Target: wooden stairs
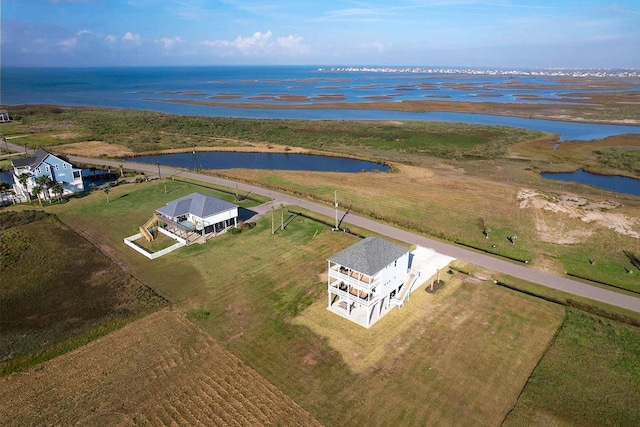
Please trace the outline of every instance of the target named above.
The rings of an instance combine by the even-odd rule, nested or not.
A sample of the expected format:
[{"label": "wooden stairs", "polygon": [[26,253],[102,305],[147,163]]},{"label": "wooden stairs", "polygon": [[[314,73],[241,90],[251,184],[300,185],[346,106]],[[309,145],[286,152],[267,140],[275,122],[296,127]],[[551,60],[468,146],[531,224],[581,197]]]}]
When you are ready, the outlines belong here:
[{"label": "wooden stairs", "polygon": [[410,294],[413,287],[419,275],[419,274],[412,273],[408,277],[406,281],[399,294],[395,297],[391,298],[390,303],[397,306],[402,307],[404,304],[407,298]]},{"label": "wooden stairs", "polygon": [[155,238],[151,232],[148,230],[158,223],[157,222],[161,219],[159,218],[161,218],[159,214],[155,214],[141,227],[140,228],[140,232],[145,239],[149,242],[153,241]]}]

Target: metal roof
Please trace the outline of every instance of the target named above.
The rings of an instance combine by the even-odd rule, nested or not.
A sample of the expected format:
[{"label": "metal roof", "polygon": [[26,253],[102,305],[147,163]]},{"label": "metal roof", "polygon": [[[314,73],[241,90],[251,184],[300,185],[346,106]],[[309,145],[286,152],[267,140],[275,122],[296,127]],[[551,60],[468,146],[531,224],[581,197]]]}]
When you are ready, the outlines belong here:
[{"label": "metal roof", "polygon": [[368,237],[363,240],[340,252],[328,259],[330,261],[359,272],[369,276],[374,275],[405,254],[409,252],[409,249],[376,237]]},{"label": "metal roof", "polygon": [[162,214],[173,218],[184,215],[189,213],[200,218],[204,218],[239,207],[233,204],[201,193],[196,192],[191,194],[167,203],[165,206],[156,211]]},{"label": "metal roof", "polygon": [[35,151],[33,156],[25,159],[17,159],[12,161],[13,167],[24,167],[28,166],[35,167],[39,166],[50,153],[43,149],[39,149]]}]

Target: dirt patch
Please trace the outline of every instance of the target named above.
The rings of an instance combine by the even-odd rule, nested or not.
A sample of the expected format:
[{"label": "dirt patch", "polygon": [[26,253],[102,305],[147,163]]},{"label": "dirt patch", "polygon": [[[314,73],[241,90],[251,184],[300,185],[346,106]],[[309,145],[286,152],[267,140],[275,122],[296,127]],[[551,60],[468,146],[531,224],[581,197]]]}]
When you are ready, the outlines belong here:
[{"label": "dirt patch", "polygon": [[67,132],[63,133],[49,135],[53,138],[60,139],[69,139],[78,137],[80,135],[79,133],[71,132]]},{"label": "dirt patch", "polygon": [[310,425],[320,425],[311,415],[273,385],[177,312],[170,310],[164,310],[125,327],[76,351],[50,361],[31,371],[0,379],[0,416],[5,426],[20,425]]},{"label": "dirt patch", "polygon": [[[640,238],[640,220],[620,213],[610,211],[621,206],[620,203],[607,200],[591,201],[584,197],[568,193],[557,194],[553,193],[545,194],[536,190],[522,189],[518,193],[517,198],[520,209],[532,208],[538,210],[543,210],[563,214],[589,224],[592,223],[612,230],[619,234],[636,238]],[[574,231],[558,229],[558,225],[550,228],[541,216],[537,215],[536,226],[539,236],[543,240],[555,243],[564,244],[578,243],[590,235],[590,230],[574,230]]]},{"label": "dirt patch", "polygon": [[107,143],[100,141],[87,141],[78,143],[66,144],[57,146],[52,150],[57,153],[89,157],[99,157],[103,156],[110,157],[127,157],[133,155],[133,151],[126,147],[120,145]]}]

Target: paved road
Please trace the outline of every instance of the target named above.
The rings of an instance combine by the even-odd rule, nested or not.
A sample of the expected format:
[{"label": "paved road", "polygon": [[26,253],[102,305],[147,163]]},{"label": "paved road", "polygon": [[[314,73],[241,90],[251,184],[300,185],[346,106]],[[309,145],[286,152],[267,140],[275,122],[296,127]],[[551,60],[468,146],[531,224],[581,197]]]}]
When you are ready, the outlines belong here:
[{"label": "paved road", "polygon": [[[473,264],[561,291],[634,311],[640,312],[640,298],[625,295],[572,280],[472,251],[450,244],[434,240],[353,214],[349,214],[346,218],[345,222],[400,241],[433,249],[442,254]],[[177,176],[228,187],[233,188],[237,185],[240,191],[262,195],[274,199],[274,205],[284,204],[298,206],[334,219],[335,213],[333,207],[302,199],[259,187],[216,177],[178,170],[170,167],[161,166],[160,171],[163,177]],[[157,175],[159,168],[155,165],[146,165],[137,163],[110,161],[83,157],[71,156],[71,161],[108,166],[117,169],[121,163],[127,169],[138,170]],[[23,150],[23,148],[9,144],[11,149]]]}]

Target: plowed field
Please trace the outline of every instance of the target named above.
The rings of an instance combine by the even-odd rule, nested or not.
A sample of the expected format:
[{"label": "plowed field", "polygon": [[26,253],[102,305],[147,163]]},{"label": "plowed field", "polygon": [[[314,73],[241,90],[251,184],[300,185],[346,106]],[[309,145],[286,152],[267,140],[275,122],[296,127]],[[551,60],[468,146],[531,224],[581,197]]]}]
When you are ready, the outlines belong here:
[{"label": "plowed field", "polygon": [[170,310],[163,310],[125,327],[118,331],[29,371],[0,379],[0,417],[4,426],[19,425],[186,425],[199,426],[222,425],[240,426],[259,425],[320,425],[311,415],[239,359],[227,351],[178,312]]}]

